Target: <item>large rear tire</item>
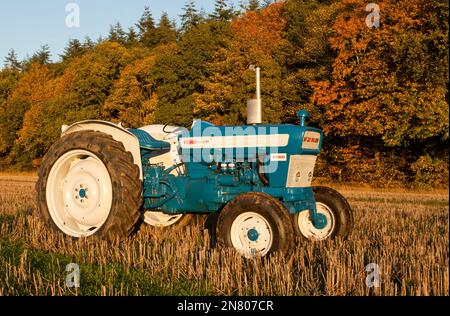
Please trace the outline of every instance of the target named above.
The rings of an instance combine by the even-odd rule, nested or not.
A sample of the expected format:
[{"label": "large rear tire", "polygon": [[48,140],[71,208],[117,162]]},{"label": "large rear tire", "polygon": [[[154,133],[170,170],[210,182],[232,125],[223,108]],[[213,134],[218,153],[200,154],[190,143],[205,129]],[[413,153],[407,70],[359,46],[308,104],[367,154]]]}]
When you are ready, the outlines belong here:
[{"label": "large rear tire", "polygon": [[67,134],[53,144],[43,159],[39,172],[39,178],[36,185],[39,213],[44,222],[53,229],[75,238],[94,236],[110,240],[130,236],[136,229],[140,221],[140,211],[142,203],[142,183],[139,176],[139,168],[134,162],[131,153],[126,151],[122,143],[115,140],[110,135],[95,131],[82,131]]},{"label": "large rear tire", "polygon": [[236,249],[241,255],[247,258],[262,257],[266,257],[276,252],[288,253],[292,251],[293,247],[294,232],[291,223],[288,211],[284,205],[278,200],[264,193],[258,192],[250,192],[239,195],[228,203],[225,206],[219,215],[217,227],[217,236],[219,245]]}]

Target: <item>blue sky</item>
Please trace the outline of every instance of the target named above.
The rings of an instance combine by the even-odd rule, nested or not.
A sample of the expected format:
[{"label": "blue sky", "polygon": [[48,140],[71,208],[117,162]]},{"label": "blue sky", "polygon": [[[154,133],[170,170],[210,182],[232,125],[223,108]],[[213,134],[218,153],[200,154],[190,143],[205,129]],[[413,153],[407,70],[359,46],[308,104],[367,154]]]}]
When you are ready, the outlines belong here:
[{"label": "blue sky", "polygon": [[[3,61],[8,52],[12,48],[16,51],[20,59],[30,56],[44,44],[49,44],[52,53],[51,60],[58,60],[69,39],[74,38],[83,39],[88,36],[95,40],[101,35],[105,37],[108,33],[110,25],[120,22],[125,30],[138,21],[145,6],[149,6],[156,21],[164,10],[173,19],[178,20],[186,1],[186,0],[105,0],[14,0],[12,1],[3,1],[0,5],[0,67],[3,66]],[[68,14],[65,7],[69,3],[76,3],[80,9],[80,28],[66,28],[66,18]],[[196,0],[197,9],[203,8],[209,13],[214,7],[214,0]],[[239,0],[230,0],[237,8]]]}]

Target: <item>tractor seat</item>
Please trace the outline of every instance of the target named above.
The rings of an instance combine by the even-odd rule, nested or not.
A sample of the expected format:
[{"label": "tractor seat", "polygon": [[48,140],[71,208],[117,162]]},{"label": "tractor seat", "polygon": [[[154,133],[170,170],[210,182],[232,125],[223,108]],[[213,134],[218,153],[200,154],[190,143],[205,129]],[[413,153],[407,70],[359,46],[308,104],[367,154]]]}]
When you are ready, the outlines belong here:
[{"label": "tractor seat", "polygon": [[163,141],[157,140],[150,135],[146,131],[138,129],[129,129],[129,131],[137,137],[141,148],[154,151],[161,151],[170,149],[170,143]]}]

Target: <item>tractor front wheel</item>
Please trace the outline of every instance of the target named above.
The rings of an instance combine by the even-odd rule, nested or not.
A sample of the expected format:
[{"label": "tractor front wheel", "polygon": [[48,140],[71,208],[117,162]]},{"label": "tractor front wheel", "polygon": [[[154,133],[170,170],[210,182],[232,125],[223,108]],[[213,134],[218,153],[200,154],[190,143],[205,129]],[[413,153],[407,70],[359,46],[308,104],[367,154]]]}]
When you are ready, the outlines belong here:
[{"label": "tractor front wheel", "polygon": [[331,239],[337,237],[346,238],[351,230],[353,225],[353,217],[351,208],[347,201],[340,193],[333,189],[319,186],[320,187],[312,187],[315,194],[317,215],[321,222],[315,225],[310,219],[310,212],[307,210],[301,211],[293,216],[293,224],[298,236],[305,239],[312,240],[322,240]]},{"label": "tractor front wheel", "polygon": [[293,249],[293,241],[294,233],[290,220],[288,211],[280,201],[264,193],[256,192],[250,192],[239,195],[235,198],[225,205],[218,218],[217,235],[219,245],[236,249],[241,255],[247,258],[262,257],[268,256],[276,252],[282,252],[287,253]]},{"label": "tractor front wheel", "polygon": [[134,162],[131,153],[126,151],[122,143],[114,140],[111,136],[104,133],[93,131],[81,131],[71,133],[62,137],[49,149],[42,162],[36,187],[40,214],[45,223],[54,229],[76,238],[94,236],[102,238],[111,239],[126,237],[135,231],[140,220],[141,197],[142,185],[139,175],[139,168]]}]

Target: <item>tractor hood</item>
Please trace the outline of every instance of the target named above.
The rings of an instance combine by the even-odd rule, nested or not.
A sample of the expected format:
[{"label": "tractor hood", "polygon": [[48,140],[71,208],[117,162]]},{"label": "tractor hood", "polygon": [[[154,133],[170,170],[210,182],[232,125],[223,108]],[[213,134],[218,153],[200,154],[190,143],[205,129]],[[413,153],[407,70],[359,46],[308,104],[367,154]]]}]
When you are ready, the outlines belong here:
[{"label": "tractor hood", "polygon": [[322,144],[323,132],[319,129],[303,125],[281,124],[265,124],[234,126],[218,126],[204,121],[196,120],[192,126],[191,130],[179,136],[179,142],[183,159],[189,158],[195,161],[204,163],[221,162],[231,162],[235,160],[248,159],[255,159],[259,155],[270,155],[271,159],[285,159],[286,155],[316,155],[320,152]]}]

